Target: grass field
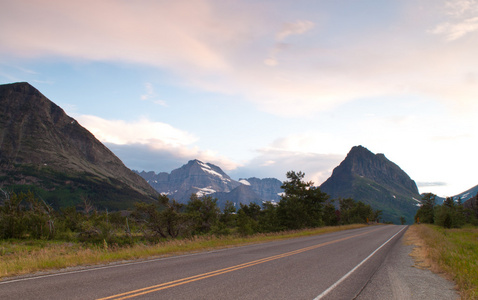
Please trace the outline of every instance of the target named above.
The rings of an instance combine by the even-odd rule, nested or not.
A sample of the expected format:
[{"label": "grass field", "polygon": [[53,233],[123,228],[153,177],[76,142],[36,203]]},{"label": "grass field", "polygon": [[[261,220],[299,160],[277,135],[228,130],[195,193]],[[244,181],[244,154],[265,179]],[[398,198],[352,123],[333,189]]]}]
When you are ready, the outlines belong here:
[{"label": "grass field", "polygon": [[455,281],[458,287],[462,299],[478,299],[478,227],[471,227],[460,229],[446,229],[436,226],[422,224],[420,225],[414,225],[409,229],[417,234],[419,238],[423,241],[423,248],[424,254],[428,260],[426,263],[434,270],[444,272],[449,275],[451,279]]},{"label": "grass field", "polygon": [[137,259],[144,259],[153,257],[177,255],[185,253],[204,251],[212,249],[224,248],[248,244],[265,242],[275,240],[322,234],[338,231],[363,227],[367,225],[347,225],[345,226],[327,227],[305,230],[266,234],[258,234],[246,237],[234,236],[203,236],[186,239],[168,240],[154,244],[138,243],[131,246],[118,247],[117,245],[109,245],[105,242],[100,245],[55,241],[35,240],[8,240],[0,241],[0,278],[43,271],[49,271],[62,268],[107,263],[118,261]]}]

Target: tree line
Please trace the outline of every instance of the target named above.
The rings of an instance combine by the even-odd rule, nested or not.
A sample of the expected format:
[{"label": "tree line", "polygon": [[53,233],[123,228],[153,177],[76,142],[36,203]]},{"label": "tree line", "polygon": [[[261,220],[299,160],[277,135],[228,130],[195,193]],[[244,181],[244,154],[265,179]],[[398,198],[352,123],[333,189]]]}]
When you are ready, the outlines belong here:
[{"label": "tree line", "polygon": [[279,202],[264,202],[261,206],[255,203],[241,204],[237,207],[231,202],[227,202],[221,211],[216,199],[210,196],[199,197],[193,193],[188,203],[184,204],[169,198],[165,195],[161,195],[152,203],[135,203],[134,209],[127,211],[98,211],[85,197],[80,207],[69,207],[55,210],[47,203],[30,192],[26,193],[9,193],[3,191],[3,200],[0,204],[0,239],[18,238],[74,240],[88,242],[102,242],[126,244],[142,240],[157,241],[157,240],[210,234],[219,235],[237,234],[244,235],[310,228],[325,226],[331,226],[378,221],[382,211],[372,209],[371,206],[350,198],[337,200],[337,206],[329,197],[311,182],[304,181],[305,173],[290,171],[287,175],[287,179],[282,186],[284,192]]},{"label": "tree line", "polygon": [[465,209],[462,204],[460,198],[454,201],[452,197],[447,197],[442,205],[436,205],[436,195],[432,193],[425,193],[421,200],[421,205],[415,216],[415,223],[425,223],[438,225],[445,228],[461,228],[466,224],[470,224],[476,226],[478,225],[478,220],[475,215],[475,212],[469,209]]}]

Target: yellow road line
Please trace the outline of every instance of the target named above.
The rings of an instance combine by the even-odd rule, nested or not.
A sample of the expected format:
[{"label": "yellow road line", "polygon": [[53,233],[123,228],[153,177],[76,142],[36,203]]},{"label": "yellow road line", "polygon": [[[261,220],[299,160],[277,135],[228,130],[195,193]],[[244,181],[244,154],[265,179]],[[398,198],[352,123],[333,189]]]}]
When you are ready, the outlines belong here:
[{"label": "yellow road line", "polygon": [[343,238],[307,247],[281,254],[272,256],[249,262],[213,271],[193,276],[172,281],[148,287],[143,288],[98,299],[98,300],[123,299],[127,299],[162,290],[185,284],[216,276],[238,270],[286,257],[298,254],[332,244],[343,241],[373,232],[381,228],[378,228],[367,232]]}]

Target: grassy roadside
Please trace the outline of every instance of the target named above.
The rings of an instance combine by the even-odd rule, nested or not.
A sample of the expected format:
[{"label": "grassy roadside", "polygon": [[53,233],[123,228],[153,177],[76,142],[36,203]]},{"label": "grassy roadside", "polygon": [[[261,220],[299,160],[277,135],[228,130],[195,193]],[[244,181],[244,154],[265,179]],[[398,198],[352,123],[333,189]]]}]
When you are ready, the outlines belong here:
[{"label": "grassy roadside", "polygon": [[365,227],[366,225],[357,224],[344,226],[326,227],[297,231],[291,231],[267,234],[258,234],[246,237],[234,236],[203,236],[187,239],[169,240],[154,244],[137,244],[130,246],[119,247],[107,244],[99,245],[88,245],[77,243],[55,241],[33,240],[0,241],[0,278],[31,273],[41,271],[49,271],[62,268],[107,263],[118,261],[175,255],[230,247],[255,243],[329,233],[338,231]]},{"label": "grassy roadside", "polygon": [[445,229],[437,226],[421,224],[422,225],[414,225],[409,228],[410,236],[419,238],[411,241],[417,246],[412,253],[416,260],[418,265],[427,267],[436,272],[443,272],[449,276],[457,285],[462,299],[478,299],[478,228],[474,227],[459,229]]}]

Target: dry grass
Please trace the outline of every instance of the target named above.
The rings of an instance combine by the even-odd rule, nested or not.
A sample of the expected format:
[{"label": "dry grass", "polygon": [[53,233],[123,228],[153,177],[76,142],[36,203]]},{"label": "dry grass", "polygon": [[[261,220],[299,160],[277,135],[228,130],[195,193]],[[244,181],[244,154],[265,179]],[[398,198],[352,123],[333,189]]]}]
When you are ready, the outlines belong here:
[{"label": "dry grass", "polygon": [[0,278],[37,272],[54,270],[62,268],[91,265],[136,259],[145,259],[155,257],[168,256],[230,247],[249,244],[266,242],[274,240],[287,239],[305,236],[316,235],[357,228],[367,225],[353,225],[330,227],[266,234],[257,234],[249,237],[231,236],[203,236],[186,239],[165,241],[155,244],[139,244],[121,247],[106,244],[95,246],[76,243],[36,241],[0,241]]},{"label": "dry grass", "polygon": [[407,240],[412,244],[417,246],[411,254],[415,259],[418,267],[424,267],[429,268],[434,272],[447,274],[448,278],[454,280],[460,292],[462,299],[478,299],[478,228],[450,229],[445,229],[435,226],[422,224],[422,225],[412,225],[407,232]]}]

